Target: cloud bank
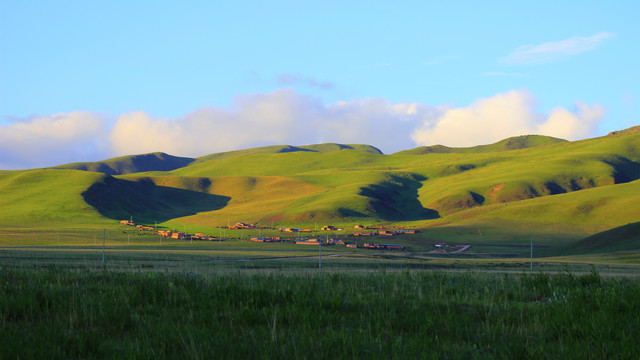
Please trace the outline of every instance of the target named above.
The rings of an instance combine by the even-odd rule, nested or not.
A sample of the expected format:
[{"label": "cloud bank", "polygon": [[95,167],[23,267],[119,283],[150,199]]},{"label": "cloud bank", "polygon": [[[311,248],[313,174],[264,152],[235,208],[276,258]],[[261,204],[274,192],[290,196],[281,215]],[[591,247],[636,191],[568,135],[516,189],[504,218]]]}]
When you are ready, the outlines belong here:
[{"label": "cloud bank", "polygon": [[109,152],[108,145],[104,140],[104,132],[107,124],[105,118],[93,112],[75,112],[71,113],[61,113],[13,122],[5,126],[0,126],[0,169],[19,169],[66,163],[101,156]]},{"label": "cloud bank", "polygon": [[228,108],[205,107],[173,119],[154,117],[142,111],[123,114],[112,120],[91,112],[74,112],[27,119],[0,126],[0,169],[17,169],[50,166],[71,162],[104,160],[111,157],[160,151],[174,155],[196,157],[212,153],[275,144],[301,145],[326,142],[371,144],[389,153],[424,145],[470,146],[495,142],[507,137],[528,134],[543,134],[572,140],[591,136],[606,112],[599,104],[588,105],[577,100],[571,109],[556,107],[548,115],[538,111],[536,98],[526,90],[515,90],[478,100],[466,107],[438,106],[421,103],[395,103],[379,98],[356,99],[351,101],[325,104],[318,98],[300,94],[290,88],[272,92],[237,96]]},{"label": "cloud bank", "polygon": [[614,36],[614,34],[606,32],[601,32],[588,37],[577,36],[562,40],[544,43],[536,45],[526,45],[518,47],[508,55],[501,59],[503,63],[517,65],[536,65],[558,61],[571,56],[596,49],[606,40]]},{"label": "cloud bank", "polygon": [[492,143],[508,137],[529,134],[540,134],[572,140],[588,137],[593,134],[598,124],[604,117],[606,112],[603,107],[598,104],[590,106],[579,101],[575,103],[572,111],[559,107],[554,108],[548,116],[537,111],[537,101],[531,93],[525,90],[513,90],[492,97],[478,100],[467,107],[450,109],[434,121],[427,121],[411,135],[414,142],[419,145],[441,144],[461,147]]}]

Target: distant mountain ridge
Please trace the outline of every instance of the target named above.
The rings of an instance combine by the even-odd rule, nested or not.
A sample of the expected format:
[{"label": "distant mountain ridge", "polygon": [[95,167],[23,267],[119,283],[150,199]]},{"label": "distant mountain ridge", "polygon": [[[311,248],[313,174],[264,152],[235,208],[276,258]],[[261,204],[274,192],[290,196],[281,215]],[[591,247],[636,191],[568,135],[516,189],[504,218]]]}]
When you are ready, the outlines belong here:
[{"label": "distant mountain ridge", "polygon": [[[330,153],[345,150],[354,150],[379,155],[383,155],[382,151],[373,146],[364,144],[350,144],[325,143],[300,146],[276,145],[224,152],[216,153],[196,158],[182,157],[175,156],[160,152],[145,154],[124,156],[95,162],[79,162],[50,167],[54,169],[71,169],[103,173],[109,175],[125,175],[143,172],[164,171],[170,171],[182,168],[192,164],[212,160],[256,154],[275,154],[299,152]],[[432,153],[440,154],[447,153],[482,153],[515,150],[567,142],[567,140],[538,135],[525,135],[508,138],[493,144],[462,148],[450,147],[442,145],[425,146],[394,153],[401,155],[422,155]]]},{"label": "distant mountain ridge", "polygon": [[240,156],[252,154],[284,153],[295,152],[307,152],[326,153],[344,150],[354,150],[377,154],[383,154],[380,150],[370,145],[354,144],[350,145],[331,143],[319,144],[301,146],[279,145],[216,153],[197,158],[179,157],[160,152],[145,154],[124,156],[96,162],[80,162],[67,164],[51,167],[53,169],[70,169],[103,173],[109,175],[125,175],[143,172],[160,171],[170,171],[185,167],[193,163],[201,162],[209,160]]},{"label": "distant mountain ridge", "polygon": [[79,170],[103,173],[107,175],[123,175],[142,172],[153,171],[171,171],[188,165],[196,161],[193,158],[179,157],[160,152],[147,154],[126,156],[95,162],[81,162],[68,164],[52,167],[52,169],[66,169]]},{"label": "distant mountain ridge", "polygon": [[374,146],[362,144],[348,144],[324,143],[322,144],[315,144],[302,146],[280,145],[276,145],[239,150],[216,153],[200,157],[197,159],[199,162],[208,160],[239,156],[254,154],[263,154],[301,152],[327,153],[345,150],[354,150],[377,154],[384,154]]},{"label": "distant mountain ridge", "polygon": [[524,136],[511,137],[492,144],[469,147],[450,147],[442,145],[425,146],[399,152],[396,154],[407,154],[422,155],[432,153],[480,153],[516,150],[534,147],[569,142],[566,140],[547,136],[537,135],[522,135]]}]

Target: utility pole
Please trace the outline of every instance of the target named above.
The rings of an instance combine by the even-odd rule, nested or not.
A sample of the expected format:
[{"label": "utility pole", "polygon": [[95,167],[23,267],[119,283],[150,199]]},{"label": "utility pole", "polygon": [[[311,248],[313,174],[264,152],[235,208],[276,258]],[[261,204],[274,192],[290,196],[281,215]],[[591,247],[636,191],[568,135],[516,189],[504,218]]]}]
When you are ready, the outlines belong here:
[{"label": "utility pole", "polygon": [[102,262],[102,266],[104,266],[105,256],[105,245],[106,233],[106,229],[103,229],[103,241]]},{"label": "utility pole", "polygon": [[321,249],[322,245],[321,238],[319,240],[319,245],[318,243],[319,249],[319,269],[321,269]]},{"label": "utility pole", "polygon": [[530,272],[534,271],[533,270],[533,237],[530,237]]}]

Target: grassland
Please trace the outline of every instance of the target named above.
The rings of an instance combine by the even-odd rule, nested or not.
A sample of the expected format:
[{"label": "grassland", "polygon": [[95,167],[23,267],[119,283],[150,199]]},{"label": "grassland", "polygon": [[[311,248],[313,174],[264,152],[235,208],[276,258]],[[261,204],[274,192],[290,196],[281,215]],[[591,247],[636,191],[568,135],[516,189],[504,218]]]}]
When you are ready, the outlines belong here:
[{"label": "grassland", "polygon": [[499,358],[540,359],[637,358],[640,354],[636,343],[639,335],[640,283],[636,278],[602,278],[597,271],[577,276],[569,272],[557,275],[537,274],[490,275],[416,271],[351,273],[331,273],[317,271],[242,273],[188,273],[91,271],[49,267],[37,269],[17,269],[1,267],[0,272],[0,345],[2,358],[243,358],[434,358]]}]

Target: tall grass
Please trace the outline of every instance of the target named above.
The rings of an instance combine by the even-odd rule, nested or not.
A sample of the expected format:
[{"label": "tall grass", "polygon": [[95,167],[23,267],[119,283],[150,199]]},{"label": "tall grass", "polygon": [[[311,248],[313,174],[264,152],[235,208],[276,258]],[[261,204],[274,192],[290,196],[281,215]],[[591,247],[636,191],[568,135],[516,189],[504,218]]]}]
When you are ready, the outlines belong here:
[{"label": "tall grass", "polygon": [[90,272],[51,267],[41,270],[19,269],[0,269],[0,358],[138,358],[142,357],[219,358],[506,358],[638,358],[640,350],[636,345],[640,330],[640,282],[635,279],[601,278],[597,271],[579,277],[568,272],[560,275],[487,275],[417,271],[413,272],[379,272],[360,274],[314,272],[253,274],[237,273],[181,274],[96,271]]}]

